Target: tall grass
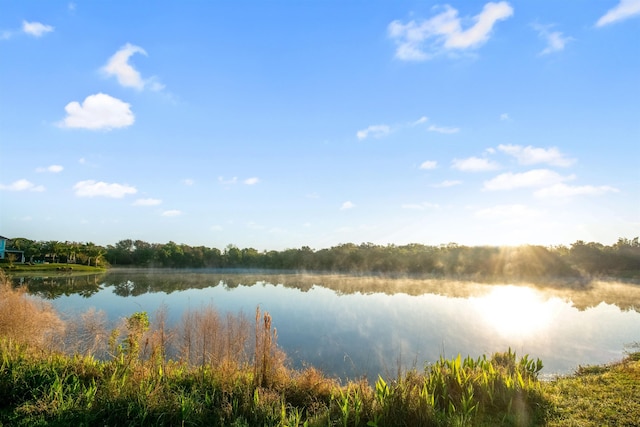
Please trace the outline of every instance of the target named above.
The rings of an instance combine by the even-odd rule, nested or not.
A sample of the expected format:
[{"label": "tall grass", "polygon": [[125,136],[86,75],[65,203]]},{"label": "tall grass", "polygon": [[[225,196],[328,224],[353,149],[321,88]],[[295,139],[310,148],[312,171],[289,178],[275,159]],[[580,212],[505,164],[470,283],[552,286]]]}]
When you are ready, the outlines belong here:
[{"label": "tall grass", "polygon": [[63,322],[50,307],[27,297],[24,291],[12,289],[4,277],[0,278],[0,425],[224,425],[247,426],[405,426],[539,425],[544,422],[546,411],[537,376],[543,364],[526,356],[519,358],[510,350],[490,357],[442,359],[420,371],[412,370],[392,379],[379,378],[373,386],[364,380],[342,384],[312,367],[302,370],[288,369],[285,354],[277,346],[277,333],[270,315],[257,308],[254,325],[243,315],[221,315],[210,305],[187,311],[176,328],[168,328],[166,306],[150,318],[146,312],[133,313],[109,332],[103,317],[94,311],[80,316],[76,322]]},{"label": "tall grass", "polygon": [[11,341],[27,344],[35,349],[43,350],[51,350],[57,346],[60,338],[64,332],[65,325],[50,304],[42,302],[28,296],[26,289],[22,288],[14,289],[5,274],[0,270],[0,336]]}]

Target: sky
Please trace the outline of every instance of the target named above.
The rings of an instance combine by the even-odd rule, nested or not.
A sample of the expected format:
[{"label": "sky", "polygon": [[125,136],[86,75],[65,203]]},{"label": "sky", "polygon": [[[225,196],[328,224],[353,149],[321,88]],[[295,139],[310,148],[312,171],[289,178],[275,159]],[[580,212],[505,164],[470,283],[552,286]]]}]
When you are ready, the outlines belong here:
[{"label": "sky", "polygon": [[344,243],[503,245],[569,245],[578,240],[610,244],[640,235],[640,0],[432,1],[275,1],[14,1],[0,0],[0,235],[11,238],[89,242],[106,245],[127,239],[223,248],[230,244],[264,250],[306,247],[321,249]]}]

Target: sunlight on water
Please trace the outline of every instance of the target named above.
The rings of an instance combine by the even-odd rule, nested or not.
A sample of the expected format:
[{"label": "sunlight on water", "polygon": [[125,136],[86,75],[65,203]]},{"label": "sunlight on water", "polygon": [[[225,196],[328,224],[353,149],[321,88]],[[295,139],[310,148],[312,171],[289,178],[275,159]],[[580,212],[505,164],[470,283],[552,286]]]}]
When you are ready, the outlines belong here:
[{"label": "sunlight on water", "polygon": [[473,304],[489,327],[502,336],[507,338],[530,335],[544,331],[551,324],[553,307],[552,301],[545,301],[539,293],[530,288],[519,286],[508,285],[495,287],[485,296],[474,299]]},{"label": "sunlight on water", "polygon": [[20,284],[28,286],[31,292],[50,301],[66,318],[76,318],[89,309],[102,310],[113,324],[139,310],[152,314],[165,304],[168,309],[167,320],[177,326],[185,311],[211,305],[222,313],[254,313],[257,306],[270,313],[278,333],[278,343],[291,359],[293,368],[311,365],[339,378],[377,378],[377,374],[394,375],[400,366],[405,369],[419,368],[443,357],[488,355],[511,348],[519,354],[528,354],[544,361],[544,376],[570,373],[579,365],[610,363],[623,357],[626,346],[639,341],[640,311],[640,285],[596,281],[581,289],[478,284],[467,282],[398,279],[336,275],[257,275],[155,271],[115,271],[103,277],[64,277],[58,282],[47,279],[22,278]]}]

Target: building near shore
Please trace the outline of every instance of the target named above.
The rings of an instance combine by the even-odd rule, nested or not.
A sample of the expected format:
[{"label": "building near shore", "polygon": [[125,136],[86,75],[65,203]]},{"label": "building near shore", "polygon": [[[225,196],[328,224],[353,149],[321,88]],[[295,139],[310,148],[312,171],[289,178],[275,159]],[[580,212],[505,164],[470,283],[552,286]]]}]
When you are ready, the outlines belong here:
[{"label": "building near shore", "polygon": [[13,256],[13,262],[24,263],[25,259],[24,252],[19,250],[11,249],[11,240],[3,236],[0,236],[0,260],[10,260]]}]

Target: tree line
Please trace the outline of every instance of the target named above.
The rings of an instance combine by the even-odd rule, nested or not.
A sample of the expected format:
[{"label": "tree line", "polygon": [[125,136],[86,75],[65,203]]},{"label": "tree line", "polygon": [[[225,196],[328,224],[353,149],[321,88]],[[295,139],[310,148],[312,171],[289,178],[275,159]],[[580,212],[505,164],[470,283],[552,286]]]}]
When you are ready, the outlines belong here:
[{"label": "tree line", "polygon": [[420,244],[386,245],[345,243],[325,249],[315,250],[307,246],[295,249],[261,251],[229,245],[222,250],[203,246],[193,246],[171,242],[161,244],[129,239],[122,240],[113,245],[102,246],[91,243],[48,241],[36,241],[18,237],[8,242],[8,247],[23,251],[27,262],[55,262],[100,265],[172,268],[240,268],[398,274],[424,274],[436,276],[458,277],[527,279],[545,277],[558,277],[611,276],[633,278],[640,278],[640,246],[639,237],[631,239],[621,238],[613,245],[578,240],[569,246],[550,246],[526,245],[514,247],[466,246],[453,243],[434,246]]}]

